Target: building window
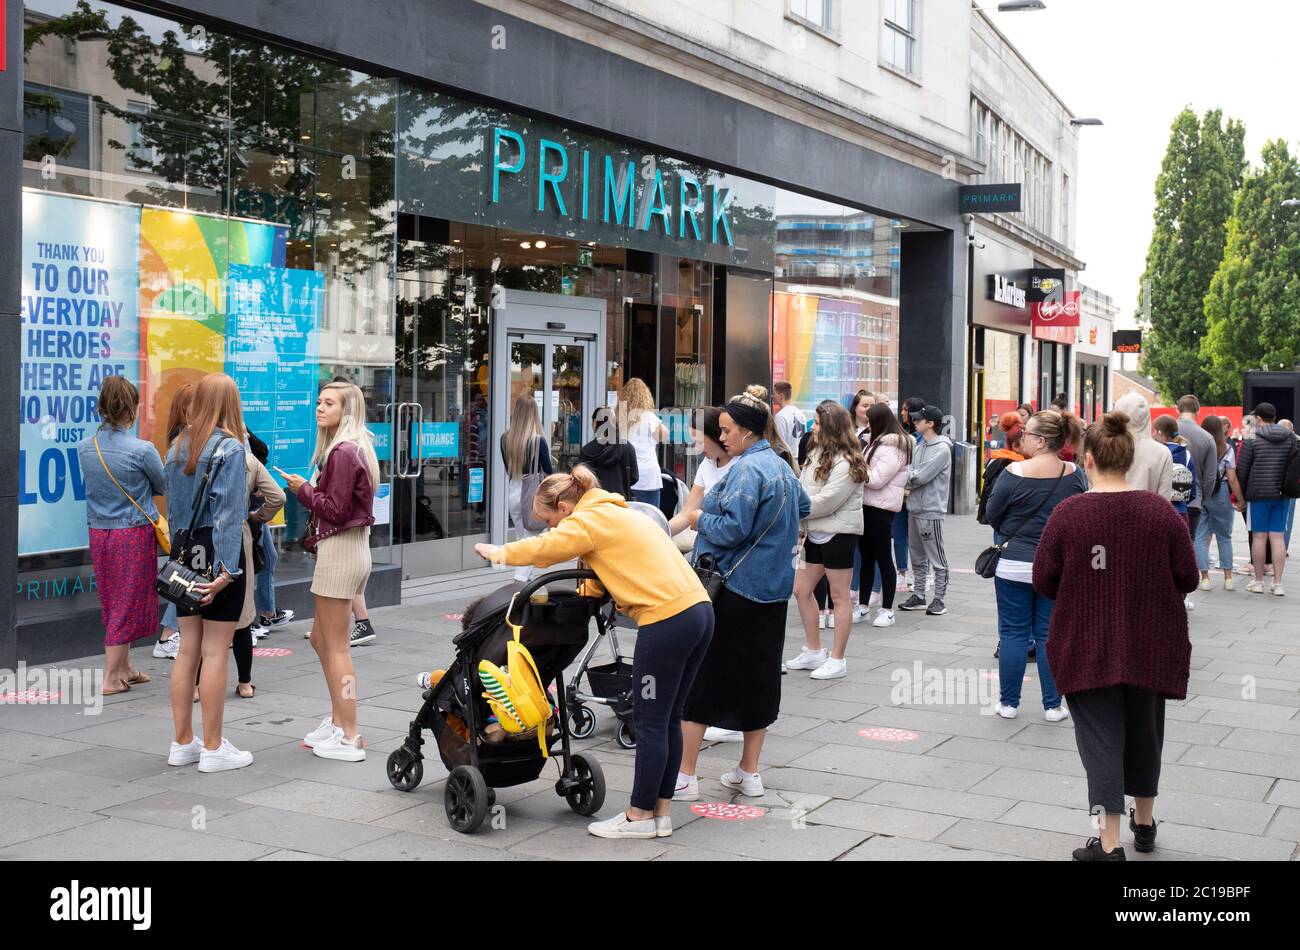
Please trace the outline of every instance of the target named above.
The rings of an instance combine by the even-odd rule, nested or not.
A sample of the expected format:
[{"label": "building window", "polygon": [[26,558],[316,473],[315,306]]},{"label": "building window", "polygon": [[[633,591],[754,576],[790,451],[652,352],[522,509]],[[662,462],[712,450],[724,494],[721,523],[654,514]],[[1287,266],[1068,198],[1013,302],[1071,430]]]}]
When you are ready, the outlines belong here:
[{"label": "building window", "polygon": [[1069,245],[1069,213],[1070,179],[1068,174],[1062,172],[1061,229],[1060,238],[1061,242],[1067,246]]},{"label": "building window", "polygon": [[150,111],[150,103],[130,99],[127,103],[127,112],[130,117],[127,121],[128,134],[126,145],[126,167],[133,171],[152,171],[156,158],[156,149],[146,143],[142,126]]},{"label": "building window", "polygon": [[885,64],[910,76],[915,76],[919,71],[919,59],[917,52],[919,26],[917,13],[919,0],[884,0],[884,24],[882,57]]},{"label": "building window", "polygon": [[829,32],[834,30],[833,12],[833,0],[788,0],[788,14],[805,21],[812,25]]}]

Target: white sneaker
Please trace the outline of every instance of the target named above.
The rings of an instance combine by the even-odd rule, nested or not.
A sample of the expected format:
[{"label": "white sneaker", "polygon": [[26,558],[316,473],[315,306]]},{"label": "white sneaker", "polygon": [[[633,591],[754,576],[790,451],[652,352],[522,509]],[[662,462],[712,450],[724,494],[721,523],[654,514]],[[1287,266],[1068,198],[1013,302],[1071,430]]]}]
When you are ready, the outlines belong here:
[{"label": "white sneaker", "polygon": [[1195,605],[1193,601],[1188,597],[1184,597],[1184,606],[1187,611],[1192,611],[1195,609]]},{"label": "white sneaker", "polygon": [[668,837],[672,835],[672,829],[671,816],[656,816],[654,819],[656,837]]},{"label": "white sneaker", "polygon": [[1211,590],[1211,583],[1209,577],[1202,577],[1199,585],[1199,589],[1203,591],[1207,591]]},{"label": "white sneaker", "polygon": [[818,624],[818,630],[825,630],[827,626],[827,611],[819,611]]},{"label": "white sneaker", "polygon": [[633,821],[628,819],[625,812],[621,812],[615,817],[601,821],[594,822],[588,825],[588,832],[594,836],[610,839],[652,839],[659,836],[657,822],[652,819]]},{"label": "white sneaker", "polygon": [[198,766],[198,771],[206,773],[237,769],[249,766],[253,761],[253,756],[251,752],[238,750],[232,743],[223,738],[221,744],[217,750],[209,750],[203,747],[200,754]]},{"label": "white sneaker", "polygon": [[835,625],[835,621],[834,610],[827,611],[826,624],[826,629],[833,629]]},{"label": "white sneaker", "polygon": [[1049,722],[1061,722],[1069,717],[1069,710],[1063,705],[1050,709],[1045,710],[1045,719]]},{"label": "white sneaker", "polygon": [[854,608],[852,619],[852,623],[856,624],[861,622],[869,617],[870,607],[859,605]]},{"label": "white sneaker", "polygon": [[1282,585],[1278,584],[1272,584],[1270,587],[1270,593],[1277,596],[1284,596],[1285,592]]},{"label": "white sneaker", "polygon": [[878,612],[876,617],[872,623],[872,627],[887,627],[895,624],[895,616],[893,610],[881,608]]},{"label": "white sneaker", "polygon": [[358,733],[351,741],[346,739],[342,728],[335,727],[332,735],[328,738],[313,745],[312,751],[315,756],[328,759],[351,762],[360,762],[365,760],[366,756],[364,742]]},{"label": "white sneaker", "polygon": [[258,643],[262,639],[269,635],[270,629],[269,627],[254,624],[250,629],[250,633],[254,644]]},{"label": "white sneaker", "polygon": [[733,730],[728,730],[710,726],[706,730],[703,737],[704,741],[717,742],[728,742],[743,741],[743,733]]},{"label": "white sneaker", "polygon": [[1262,582],[1254,580],[1252,580],[1247,585],[1246,589],[1249,593],[1262,594],[1264,593],[1264,588]]},{"label": "white sneaker", "polygon": [[332,721],[332,717],[328,716],[323,719],[318,727],[306,735],[303,740],[303,744],[309,748],[313,748],[316,743],[323,742],[333,735],[335,727]]},{"label": "white sneaker", "polygon": [[679,771],[673,797],[673,801],[695,801],[699,800],[698,777],[693,775],[689,776]]},{"label": "white sneaker", "polygon": [[845,659],[837,659],[828,657],[825,662],[811,672],[810,678],[819,680],[837,678],[841,678],[846,675],[847,663]]},{"label": "white sneaker", "polygon": [[1000,717],[1006,719],[1015,719],[1018,714],[1018,708],[1009,706],[999,703],[996,709],[996,714]]},{"label": "white sneaker", "polygon": [[175,742],[171,742],[167,763],[170,766],[186,766],[194,764],[199,761],[203,749],[201,740],[197,737],[188,744],[183,745]]},{"label": "white sneaker", "polygon": [[311,634],[312,630],[310,626],[304,630],[302,635],[304,639],[310,639]]},{"label": "white sneaker", "polygon": [[817,670],[829,657],[828,650],[811,651],[805,648],[798,656],[785,662],[786,669],[794,670]]},{"label": "white sneaker", "polygon": [[882,592],[872,592],[869,598],[868,607],[880,607],[882,603]]},{"label": "white sneaker", "polygon": [[1229,591],[1233,591],[1235,587],[1234,579],[1230,574],[1224,578],[1224,590]]},{"label": "white sneaker", "polygon": [[747,773],[737,767],[720,777],[721,783],[729,789],[738,790],[747,797],[760,797],[765,794],[763,784],[759,773]]},{"label": "white sneaker", "polygon": [[180,644],[180,633],[176,632],[169,638],[165,640],[161,640],[156,643],[152,654],[154,658],[175,660],[178,655]]}]

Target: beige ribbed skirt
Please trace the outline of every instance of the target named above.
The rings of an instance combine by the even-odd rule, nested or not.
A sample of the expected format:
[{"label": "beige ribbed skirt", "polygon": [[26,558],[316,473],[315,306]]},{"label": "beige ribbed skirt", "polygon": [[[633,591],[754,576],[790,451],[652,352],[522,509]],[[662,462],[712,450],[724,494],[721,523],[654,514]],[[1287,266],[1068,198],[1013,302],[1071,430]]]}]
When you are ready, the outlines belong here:
[{"label": "beige ribbed skirt", "polygon": [[317,547],[316,565],[310,590],[313,595],[344,599],[349,599],[364,591],[373,564],[369,542],[370,527],[362,526],[349,529],[320,541]]}]

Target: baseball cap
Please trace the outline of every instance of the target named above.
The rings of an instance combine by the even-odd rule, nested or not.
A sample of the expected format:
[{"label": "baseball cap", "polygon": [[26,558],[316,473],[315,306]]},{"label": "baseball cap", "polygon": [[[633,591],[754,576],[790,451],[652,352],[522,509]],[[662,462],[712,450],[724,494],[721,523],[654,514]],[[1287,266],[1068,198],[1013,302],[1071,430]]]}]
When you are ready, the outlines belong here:
[{"label": "baseball cap", "polygon": [[926,405],[920,412],[915,414],[917,418],[924,419],[937,425],[943,421],[944,415],[941,409],[931,405]]},{"label": "baseball cap", "polygon": [[1276,407],[1272,403],[1260,402],[1255,408],[1252,414],[1258,417],[1270,420],[1276,419],[1277,415]]}]

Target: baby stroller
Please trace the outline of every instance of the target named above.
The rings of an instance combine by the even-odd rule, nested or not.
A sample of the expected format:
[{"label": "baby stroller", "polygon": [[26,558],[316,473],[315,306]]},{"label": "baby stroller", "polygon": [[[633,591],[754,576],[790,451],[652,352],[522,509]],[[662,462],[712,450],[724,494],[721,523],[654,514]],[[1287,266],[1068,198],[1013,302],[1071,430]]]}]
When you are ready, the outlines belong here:
[{"label": "baby stroller", "polygon": [[[567,570],[545,573],[527,583],[512,582],[484,598],[467,628],[455,638],[456,657],[441,679],[424,693],[424,701],[404,742],[387,759],[387,775],[394,788],[409,792],[421,784],[423,730],[431,731],[448,774],[443,801],[450,826],[465,835],[478,829],[495,803],[495,790],[537,780],[547,761],[534,731],[494,738],[487,732],[489,713],[477,667],[482,658],[500,665],[506,661],[506,643],[513,638],[507,619],[522,625],[521,639],[534,658],[544,685],[552,683],[587,643],[590,619],[595,618],[601,627],[612,604],[608,597],[582,597],[573,589],[547,591],[548,601],[536,605],[529,600],[534,592],[561,581],[597,579],[590,570]],[[571,752],[566,690],[557,690],[558,709],[546,725],[545,746],[561,768],[555,790],[578,815],[591,816],[604,805],[605,781],[599,763],[588,754]]]}]

